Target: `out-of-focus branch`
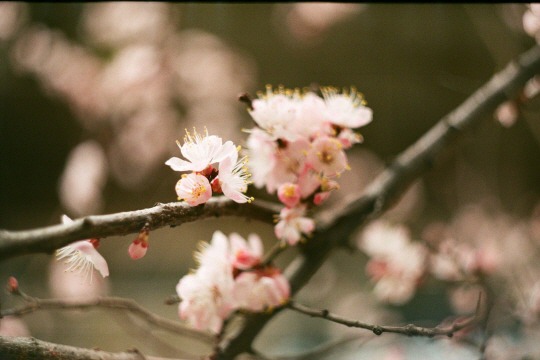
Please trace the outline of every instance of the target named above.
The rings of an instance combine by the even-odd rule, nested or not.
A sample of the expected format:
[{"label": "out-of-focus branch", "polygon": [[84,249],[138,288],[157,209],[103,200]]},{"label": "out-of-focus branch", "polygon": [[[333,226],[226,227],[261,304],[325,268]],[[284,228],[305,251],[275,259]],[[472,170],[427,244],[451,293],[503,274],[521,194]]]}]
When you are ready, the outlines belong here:
[{"label": "out-of-focus branch", "polygon": [[198,331],[174,321],[162,317],[149,311],[131,299],[115,297],[99,297],[92,299],[69,300],[63,299],[41,299],[22,294],[26,304],[16,308],[0,309],[0,318],[6,316],[21,316],[41,310],[82,310],[94,308],[105,308],[123,310],[127,311],[137,316],[145,321],[149,324],[170,332],[202,341],[209,344],[214,343],[215,337],[208,333]]},{"label": "out-of-focus branch", "polygon": [[24,231],[16,231],[0,230],[0,261],[9,258],[21,255],[35,253],[49,253],[74,241],[90,238],[101,238],[116,235],[124,235],[132,233],[138,233],[145,224],[152,230],[167,226],[178,226],[185,223],[211,217],[230,216],[238,216],[273,223],[273,215],[279,213],[280,205],[260,200],[257,200],[250,204],[239,204],[224,197],[217,197],[209,200],[206,204],[193,207],[184,202],[177,202],[157,205],[151,208],[105,215],[94,215],[74,220],[71,224],[62,224]]},{"label": "out-of-focus branch", "polygon": [[0,359],[7,360],[25,359],[26,360],[186,360],[184,359],[174,359],[150,356],[145,355],[135,349],[122,352],[113,353],[99,350],[82,348],[51,343],[28,337],[6,337],[0,336]]},{"label": "out-of-focus branch", "polygon": [[460,322],[455,322],[450,325],[444,326],[439,326],[430,328],[422,327],[412,324],[401,326],[388,326],[368,324],[357,320],[351,320],[331,313],[325,309],[321,310],[311,308],[301,304],[291,301],[285,307],[312,317],[316,317],[321,318],[350,327],[354,327],[372,331],[376,335],[380,335],[384,333],[393,333],[411,336],[421,336],[426,337],[443,336],[452,337],[456,332],[475,325],[480,321],[481,315],[478,307],[476,314],[467,318]]},{"label": "out-of-focus branch", "polygon": [[[370,219],[376,218],[398,201],[412,183],[435,165],[437,158],[446,150],[456,143],[459,136],[479,122],[486,113],[493,112],[500,103],[514,96],[529,79],[540,72],[540,47],[536,46],[522,54],[519,58],[494,75],[491,79],[454,110],[439,121],[425,134],[396,158],[392,164],[373,181],[363,194],[352,199],[339,209],[332,209],[319,217],[319,226],[315,234],[303,248],[303,252],[289,265],[285,272],[290,280],[293,295],[302,288],[315,273],[333,249],[347,243],[353,231]],[[246,317],[243,328],[231,337],[223,340],[220,348],[219,359],[232,359],[238,354],[250,351],[252,342],[265,325],[277,312],[270,314],[257,314]]]}]

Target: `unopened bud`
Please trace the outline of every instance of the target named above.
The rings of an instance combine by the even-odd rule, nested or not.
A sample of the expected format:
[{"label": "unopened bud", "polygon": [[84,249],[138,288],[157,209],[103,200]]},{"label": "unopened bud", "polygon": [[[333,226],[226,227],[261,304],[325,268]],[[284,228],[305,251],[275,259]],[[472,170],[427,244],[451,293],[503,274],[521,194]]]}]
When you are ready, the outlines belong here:
[{"label": "unopened bud", "polygon": [[19,294],[19,286],[18,281],[15,277],[11,276],[12,277],[9,277],[7,284],[7,291],[10,293],[15,294]]},{"label": "unopened bud", "polygon": [[135,260],[139,259],[145,256],[148,248],[149,229],[146,225],[139,233],[135,239],[130,245],[128,249],[128,253],[131,258]]}]

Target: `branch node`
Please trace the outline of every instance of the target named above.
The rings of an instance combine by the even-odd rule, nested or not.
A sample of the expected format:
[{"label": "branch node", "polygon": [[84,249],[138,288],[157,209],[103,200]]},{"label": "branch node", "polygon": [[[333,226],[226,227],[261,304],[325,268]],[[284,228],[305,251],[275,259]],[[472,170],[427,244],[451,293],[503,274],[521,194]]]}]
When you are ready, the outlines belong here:
[{"label": "branch node", "polygon": [[379,326],[375,326],[372,330],[372,331],[375,335],[379,336],[383,333],[383,329]]}]

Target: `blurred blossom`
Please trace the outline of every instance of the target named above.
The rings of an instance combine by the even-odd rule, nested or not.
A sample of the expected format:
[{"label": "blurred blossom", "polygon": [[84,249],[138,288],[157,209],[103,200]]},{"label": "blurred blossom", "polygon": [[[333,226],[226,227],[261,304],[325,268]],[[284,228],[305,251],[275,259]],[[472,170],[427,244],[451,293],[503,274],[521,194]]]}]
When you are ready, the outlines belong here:
[{"label": "blurred blossom", "polygon": [[417,287],[424,273],[427,250],[422,244],[411,241],[408,229],[403,225],[394,225],[384,220],[379,220],[367,225],[358,241],[358,247],[370,257],[366,267],[366,272],[375,284],[374,293],[380,300],[398,305],[406,303],[413,297]]},{"label": "blurred blossom", "polygon": [[320,39],[333,26],[352,17],[360,12],[365,8],[366,4],[340,3],[314,3],[305,2],[288,5],[284,8],[281,4],[281,11],[286,12],[285,19],[285,26],[292,37],[296,40],[303,43],[313,43]]},{"label": "blurred blossom", "polygon": [[236,102],[236,96],[252,87],[255,70],[255,66],[252,60],[245,55],[231,49],[221,40],[217,36],[197,30],[181,31],[168,45],[171,65],[175,76],[175,82],[179,97],[189,104],[197,100],[206,99],[216,100],[223,99]]},{"label": "blurred blossom", "polygon": [[93,298],[99,296],[105,296],[108,292],[108,283],[106,279],[100,276],[95,276],[92,280],[92,282],[86,281],[79,276],[74,276],[74,274],[70,272],[65,272],[66,268],[64,263],[53,258],[50,264],[49,273],[49,286],[52,296],[58,298],[75,298],[84,299]]},{"label": "blurred blossom", "polygon": [[0,336],[25,337],[27,337],[31,335],[25,323],[21,318],[14,316],[5,316],[0,319]]},{"label": "blurred blossom", "polygon": [[495,111],[495,117],[498,122],[503,126],[507,128],[513,126],[518,119],[519,115],[519,110],[517,105],[515,101],[505,101],[499,105]]},{"label": "blurred blossom", "polygon": [[6,41],[11,39],[26,20],[27,8],[27,4],[20,2],[9,2],[0,2],[0,41]]},{"label": "blurred blossom", "polygon": [[449,295],[450,303],[455,313],[462,315],[466,315],[474,313],[476,309],[478,300],[480,295],[482,291],[482,287],[475,285],[463,285],[449,290]]},{"label": "blurred blossom", "polygon": [[181,133],[177,124],[178,120],[176,112],[172,109],[166,108],[147,108],[125,121],[111,144],[109,151],[110,169],[115,179],[122,185],[129,188],[135,188],[144,184],[151,174],[163,166],[163,161],[170,152],[169,145],[175,141],[177,134]]},{"label": "blurred blossom", "polygon": [[120,47],[132,43],[138,43],[142,42],[151,43],[160,42],[172,29],[172,25],[170,20],[171,4],[160,2],[103,2],[105,3],[87,4],[83,13],[82,27],[91,42],[97,45],[113,48]]},{"label": "blurred blossom", "polygon": [[101,79],[100,90],[107,102],[111,113],[117,115],[129,115],[138,110],[150,106],[165,105],[169,100],[169,74],[164,68],[160,50],[151,45],[133,45],[124,48],[116,53],[111,63],[105,68]]},{"label": "blurred blossom", "polygon": [[523,91],[523,95],[524,95],[526,99],[530,99],[536,96],[537,96],[540,91],[540,77],[538,76],[534,76],[534,77],[527,81],[527,82],[524,87]]},{"label": "blurred blossom", "polygon": [[103,202],[102,191],[107,179],[107,160],[104,152],[100,144],[91,139],[76,146],[70,153],[60,180],[59,193],[62,204],[68,212],[78,216],[76,217],[97,213],[101,209]]},{"label": "blurred blossom", "polygon": [[529,4],[527,9],[523,16],[523,27],[526,33],[531,36],[535,38],[538,42],[540,39],[540,4],[536,3]]},{"label": "blurred blossom", "polygon": [[96,84],[101,68],[100,61],[83,48],[68,41],[62,33],[39,27],[33,27],[25,31],[22,35],[18,37],[12,50],[12,57],[15,68],[20,71],[34,73],[38,78],[44,87],[54,95],[59,95],[64,97],[78,115],[84,117],[102,115],[103,105],[100,101],[100,97],[96,92]]}]

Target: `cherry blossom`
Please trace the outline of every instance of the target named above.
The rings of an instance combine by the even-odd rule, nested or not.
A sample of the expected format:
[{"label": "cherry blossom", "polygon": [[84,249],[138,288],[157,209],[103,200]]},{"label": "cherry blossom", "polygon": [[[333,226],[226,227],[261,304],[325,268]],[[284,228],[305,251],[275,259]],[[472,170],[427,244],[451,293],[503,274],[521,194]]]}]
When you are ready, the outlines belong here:
[{"label": "cherry blossom", "polygon": [[179,316],[198,330],[209,330],[217,334],[221,329],[224,321],[235,310],[242,309],[253,311],[262,311],[266,309],[284,304],[290,295],[290,287],[286,278],[281,274],[280,270],[271,265],[262,266],[263,246],[260,238],[254,234],[249,235],[247,241],[237,233],[232,233],[229,237],[217,230],[213,235],[210,243],[204,243],[196,256],[199,266],[196,271],[183,277],[179,282],[176,289],[181,301],[179,307]]},{"label": "cherry blossom", "polygon": [[276,307],[284,304],[290,296],[290,288],[287,280],[277,268],[269,268],[253,272],[243,272],[235,279],[235,295],[239,303],[241,308],[253,311],[262,311],[268,308]]},{"label": "cherry blossom", "polygon": [[279,239],[291,245],[296,245],[302,238],[303,233],[307,235],[312,233],[315,227],[315,223],[313,219],[305,216],[306,208],[305,206],[300,206],[293,208],[286,208],[282,209],[279,215],[279,221],[274,228],[275,234]]},{"label": "cherry blossom", "polygon": [[208,179],[204,176],[196,173],[192,173],[187,175],[183,175],[181,179],[177,183],[175,189],[179,200],[185,200],[189,205],[194,206],[204,203],[212,196],[212,189]]},{"label": "cherry blossom", "polygon": [[289,183],[283,183],[278,189],[278,197],[281,202],[290,208],[296,206],[299,202],[301,198],[301,195],[299,187],[297,184]]},{"label": "cherry blossom", "polygon": [[184,139],[184,146],[177,142],[182,154],[187,160],[184,160],[177,157],[172,157],[164,163],[176,171],[202,171],[211,164],[220,162],[237,150],[232,142],[228,141],[223,144],[221,138],[213,135],[209,136],[206,128],[204,136],[198,133],[194,130],[193,135],[186,130],[186,135]]},{"label": "cherry blossom", "polygon": [[351,88],[349,93],[345,90],[342,94],[334,87],[323,87],[321,90],[325,99],[326,107],[326,114],[331,123],[346,128],[358,128],[366,125],[372,121],[372,110],[365,106],[365,102],[362,95],[354,88]]},{"label": "cherry blossom", "polygon": [[[68,267],[66,271],[75,272],[81,275],[85,280],[89,278],[92,283],[93,270],[96,269],[104,278],[109,276],[109,269],[106,261],[97,250],[99,243],[99,239],[88,239],[74,242],[56,251],[57,260],[67,259],[64,261]],[[67,224],[73,222],[68,216],[64,215],[62,217],[62,223]]]},{"label": "cherry blossom", "polygon": [[411,242],[409,232],[403,225],[393,225],[383,220],[379,220],[369,225],[365,228],[358,246],[371,258],[367,263],[366,272],[375,284],[374,291],[376,297],[383,301],[398,305],[402,304],[410,300],[414,294],[418,284],[425,271],[425,263],[427,256],[427,249],[419,243]]},{"label": "cherry blossom", "polygon": [[251,183],[249,179],[251,176],[246,166],[247,160],[247,156],[237,161],[238,155],[236,151],[233,154],[223,160],[219,165],[219,173],[218,177],[220,188],[225,196],[238,203],[244,203],[253,201],[253,198],[244,194],[247,190],[249,184]]}]

